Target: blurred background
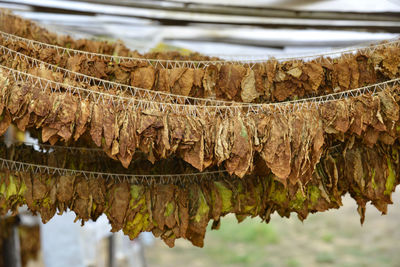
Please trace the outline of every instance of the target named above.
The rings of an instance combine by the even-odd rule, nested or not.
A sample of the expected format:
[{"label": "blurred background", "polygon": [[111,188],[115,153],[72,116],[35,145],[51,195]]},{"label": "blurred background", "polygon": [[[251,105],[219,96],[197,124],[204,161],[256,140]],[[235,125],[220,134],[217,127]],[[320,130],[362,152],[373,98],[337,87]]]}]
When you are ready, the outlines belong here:
[{"label": "blurred background", "polygon": [[[249,0],[245,1],[225,0],[171,0],[167,1],[93,0],[82,1],[52,0],[22,0],[0,1],[0,8],[9,8],[17,14],[35,21],[55,32],[81,38],[123,41],[127,46],[140,52],[174,50],[185,52],[194,51],[227,59],[266,59],[272,56],[279,58],[327,52],[345,47],[362,45],[400,37],[400,0]],[[394,205],[389,208],[388,215],[383,216],[373,207],[368,207],[365,224],[361,226],[354,201],[348,197],[343,200],[344,208],[311,215],[303,224],[294,216],[288,219],[275,215],[269,224],[261,223],[259,219],[247,219],[239,225],[233,216],[228,216],[221,221],[221,228],[216,231],[209,229],[206,236],[204,248],[195,248],[187,241],[178,239],[174,248],[168,248],[162,241],[153,238],[151,234],[141,235],[138,240],[130,241],[120,233],[109,234],[110,227],[105,216],[80,228],[80,222],[74,223],[75,214],[69,213],[56,217],[46,225],[42,225],[38,217],[31,217],[27,211],[22,211],[21,224],[36,228],[35,233],[40,233],[36,239],[32,233],[28,234],[33,243],[32,248],[40,246],[39,254],[28,261],[26,266],[36,267],[43,266],[179,266],[354,266],[400,266],[400,254],[397,246],[400,239],[400,210],[399,206],[400,192],[393,194]]]}]

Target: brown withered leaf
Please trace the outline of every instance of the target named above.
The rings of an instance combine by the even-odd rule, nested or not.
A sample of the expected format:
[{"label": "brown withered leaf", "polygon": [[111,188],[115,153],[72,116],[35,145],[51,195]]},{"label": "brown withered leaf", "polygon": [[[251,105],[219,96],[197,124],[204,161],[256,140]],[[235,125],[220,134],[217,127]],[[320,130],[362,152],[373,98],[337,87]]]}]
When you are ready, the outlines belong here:
[{"label": "brown withered leaf", "polygon": [[265,90],[266,83],[265,85],[264,82],[264,76],[266,76],[266,74],[265,63],[257,63],[253,66],[252,70],[254,71],[254,75],[255,83],[256,90],[262,94]]},{"label": "brown withered leaf", "polygon": [[249,103],[253,102],[254,99],[258,98],[261,94],[256,88],[255,74],[253,70],[251,69],[247,69],[246,75],[244,77],[241,83],[241,99],[245,102],[249,102]]},{"label": "brown withered leaf", "polygon": [[57,82],[63,82],[64,77],[63,73],[53,71],[44,66],[42,66],[36,69],[31,69],[36,72],[35,75],[42,77],[49,80]]},{"label": "brown withered leaf", "polygon": [[155,80],[156,87],[158,91],[169,92],[171,92],[169,78],[169,69],[160,68],[162,69],[157,69],[156,82]]},{"label": "brown withered leaf", "polygon": [[266,62],[265,66],[264,82],[265,86],[265,95],[270,95],[272,90],[274,79],[276,75],[278,63],[279,62],[273,59]]},{"label": "brown withered leaf", "polygon": [[234,99],[241,88],[241,84],[243,77],[246,73],[246,69],[240,65],[222,65],[219,71],[219,76],[216,85],[216,89],[217,87],[216,93],[217,97],[226,97],[230,100]]},{"label": "brown withered leaf", "polygon": [[122,183],[114,184],[109,190],[110,197],[108,201],[108,205],[106,213],[107,213],[109,219],[112,224],[112,232],[118,231],[123,228],[126,211],[128,207],[130,198],[130,189],[129,185],[125,182],[126,183]]},{"label": "brown withered leaf", "polygon": [[115,68],[114,75],[115,73],[115,81],[119,83],[123,83],[125,84],[130,77],[132,75],[127,71],[126,71],[121,68]]},{"label": "brown withered leaf", "polygon": [[283,101],[287,99],[291,96],[296,94],[296,90],[299,88],[297,84],[290,80],[284,80],[286,81],[277,82],[275,83],[275,87],[272,93],[274,99],[275,99],[278,101]]},{"label": "brown withered leaf", "polygon": [[42,129],[42,142],[46,142],[50,140],[50,138],[56,135],[58,131],[58,129],[53,128],[46,126],[45,125]]},{"label": "brown withered leaf", "polygon": [[211,97],[215,97],[216,95],[215,87],[217,82],[218,77],[218,73],[219,71],[217,66],[213,65],[209,65],[206,69],[203,77],[203,81],[204,93],[204,97],[208,98]]},{"label": "brown withered leaf", "polygon": [[49,113],[52,106],[50,102],[51,98],[49,98],[49,96],[48,92],[41,90],[39,89],[41,88],[35,87],[37,88],[33,88],[33,95],[32,100],[29,106],[29,113],[34,112],[37,116],[44,117]]},{"label": "brown withered leaf", "polygon": [[399,110],[399,106],[394,97],[386,90],[382,91],[377,93],[381,102],[382,110],[386,118],[390,121],[398,121],[400,112]]},{"label": "brown withered leaf", "polygon": [[359,82],[359,86],[367,86],[365,85],[376,83],[376,73],[373,66],[369,61],[368,57],[365,55],[359,54],[356,58],[358,64]]},{"label": "brown withered leaf", "polygon": [[186,234],[186,236],[195,246],[204,247],[204,238],[206,229],[209,219],[209,206],[205,199],[204,195],[198,185],[194,184],[190,189],[191,190],[190,194],[189,205],[193,208],[189,210],[190,214],[190,219]]},{"label": "brown withered leaf", "polygon": [[324,76],[324,71],[321,65],[313,62],[309,62],[309,63],[304,64],[303,70],[304,72],[308,77],[308,82],[310,83],[311,87],[312,90],[316,92],[319,88],[323,80]]},{"label": "brown withered leaf", "polygon": [[194,80],[194,71],[193,69],[185,68],[175,68],[170,70],[170,84],[171,92],[174,94],[182,95],[184,96],[188,96],[191,92]]},{"label": "brown withered leaf", "polygon": [[[147,89],[152,89],[155,81],[155,71],[154,67],[150,65],[151,66],[135,68],[131,74],[131,85],[137,87]],[[160,90],[163,91],[165,90]]]},{"label": "brown withered leaf", "polygon": [[231,146],[231,136],[233,127],[232,122],[231,120],[222,120],[218,125],[216,131],[216,138],[215,136],[216,141],[214,149],[214,154],[217,161],[218,165],[229,158],[231,151],[232,147]]},{"label": "brown withered leaf", "polygon": [[153,217],[157,224],[159,229],[164,230],[165,226],[172,228],[175,223],[174,215],[173,217],[175,206],[174,208],[173,202],[175,190],[175,185],[157,185],[154,189],[155,192],[157,192],[154,202],[152,203],[153,207],[152,211]]},{"label": "brown withered leaf", "polygon": [[26,191],[25,192],[24,197],[28,206],[28,207],[32,207],[34,203],[33,194],[33,188],[32,175],[28,172],[24,173],[21,173],[21,177],[26,187]]},{"label": "brown withered leaf", "polygon": [[182,150],[182,159],[183,159],[197,169],[201,171],[204,169],[204,130],[203,132],[204,126],[204,120],[195,120],[190,118],[186,118],[183,122],[186,126],[183,132],[178,130],[175,126],[173,134],[175,140],[178,138],[177,134],[183,134],[181,138],[183,146],[185,143],[191,146],[187,149]]},{"label": "brown withered leaf", "polygon": [[377,130],[371,127],[368,127],[364,135],[363,134],[363,139],[368,146],[371,147],[377,143],[379,136],[380,132]]},{"label": "brown withered leaf", "polygon": [[3,135],[7,130],[11,123],[11,117],[8,111],[6,111],[0,116],[2,117],[0,123],[0,135]]},{"label": "brown withered leaf", "polygon": [[351,71],[348,63],[346,59],[342,58],[341,58],[332,66],[334,67],[333,76],[333,82],[334,92],[338,86],[341,90],[344,90],[349,89],[351,80]]},{"label": "brown withered leaf", "polygon": [[88,62],[84,65],[88,66],[86,67],[92,77],[93,76],[100,78],[107,78],[106,70],[107,68],[106,63],[103,61],[94,61],[94,63],[92,63],[89,59]]},{"label": "brown withered leaf", "polygon": [[58,177],[56,185],[57,187],[57,200],[60,202],[67,202],[71,200],[73,196],[74,190],[74,186],[75,176],[69,175],[67,176],[62,176]]},{"label": "brown withered leaf", "polygon": [[70,95],[66,94],[63,98],[61,106],[59,111],[57,115],[58,115],[58,120],[62,123],[61,128],[58,133],[58,135],[62,137],[65,141],[68,141],[72,135],[74,128],[75,118],[79,104],[76,99]]},{"label": "brown withered leaf", "polygon": [[372,122],[374,119],[375,115],[379,109],[379,102],[368,96],[363,95],[355,99],[351,103],[350,111],[352,116],[352,118],[349,131],[352,133],[356,133],[357,135],[361,135]]},{"label": "brown withered leaf", "polygon": [[252,148],[253,147],[252,140],[251,131],[242,119],[238,116],[234,121],[233,126],[233,143],[230,158],[227,160],[225,165],[227,170],[230,174],[234,174],[242,178],[251,169],[253,157]]},{"label": "brown withered leaf", "polygon": [[105,143],[103,145],[108,149],[111,145],[114,139],[115,128],[116,118],[114,110],[114,106],[110,103],[104,107],[106,108],[104,109],[103,110],[103,119],[102,124],[104,136]]},{"label": "brown withered leaf", "polygon": [[92,104],[88,101],[90,100],[85,99],[78,102],[78,109],[76,121],[74,137],[74,140],[77,141],[80,136],[85,132],[88,124],[89,124],[91,118]]},{"label": "brown withered leaf", "polygon": [[193,78],[193,88],[191,92],[191,96],[196,97],[204,97],[205,91],[203,85],[203,79],[205,71],[204,69],[194,69]]},{"label": "brown withered leaf", "polygon": [[80,72],[81,68],[81,66],[80,66],[84,60],[84,56],[80,55],[76,55],[69,57],[67,63],[67,68],[71,70],[72,71],[76,72]]},{"label": "brown withered leaf", "polygon": [[316,165],[320,160],[322,153],[322,146],[324,142],[323,130],[321,120],[317,114],[309,110],[306,110],[295,114],[297,115],[289,117],[289,128],[290,134],[292,158],[291,161],[291,170],[289,180],[294,186],[300,180],[303,184],[307,184],[311,179]]},{"label": "brown withered leaf", "polygon": [[101,146],[102,142],[103,122],[103,117],[104,111],[101,105],[99,104],[94,104],[93,107],[91,115],[91,121],[90,134],[94,142],[97,146]]},{"label": "brown withered leaf", "polygon": [[119,134],[119,146],[120,152],[118,158],[121,162],[124,167],[127,168],[131,161],[136,148],[136,125],[137,125],[135,120],[136,118],[135,114],[129,112],[125,112],[123,124],[121,130]]},{"label": "brown withered leaf", "polygon": [[106,191],[105,180],[103,179],[90,179],[89,182],[89,190],[91,193],[91,200],[93,201],[93,205],[92,206],[96,208],[89,211],[93,220],[95,220],[100,216],[102,215],[105,210],[106,202],[105,204],[106,196]]},{"label": "brown withered leaf", "polygon": [[390,78],[394,78],[399,74],[400,60],[400,48],[398,47],[388,47],[384,52],[384,57],[382,63],[383,67],[387,70],[388,75]]},{"label": "brown withered leaf", "polygon": [[187,149],[183,150],[182,155],[182,159],[200,171],[204,170],[204,137],[205,136],[201,135],[200,140],[197,142],[195,144],[192,148],[193,149]]},{"label": "brown withered leaf", "polygon": [[40,200],[46,197],[47,193],[48,193],[48,189],[46,185],[46,177],[43,175],[39,175],[33,179],[32,180],[32,197],[34,201],[36,200]]},{"label": "brown withered leaf", "polygon": [[89,220],[91,212],[91,205],[90,196],[89,185],[88,180],[82,177],[77,177],[75,184],[75,193],[73,201],[74,212],[76,213],[77,217],[81,219],[82,221],[82,225],[85,221]]},{"label": "brown withered leaf", "polygon": [[19,129],[24,132],[26,131],[26,128],[29,123],[30,117],[30,113],[27,112],[22,118],[18,119],[15,120],[16,124],[18,128]]},{"label": "brown withered leaf", "polygon": [[337,101],[333,102],[328,102],[320,107],[320,115],[323,121],[324,131],[329,134],[341,133],[345,133],[349,129],[350,123],[350,118],[349,107],[347,101]]},{"label": "brown withered leaf", "polygon": [[265,161],[267,165],[271,170],[279,179],[284,180],[289,176],[291,169],[290,167],[291,163],[291,152],[288,121],[280,114],[271,119],[270,124],[270,128],[268,133],[268,137],[267,141],[263,145],[263,149],[261,152],[261,156]]},{"label": "brown withered leaf", "polygon": [[26,102],[25,97],[31,88],[32,87],[25,85],[21,86],[14,84],[10,89],[11,91],[10,96],[8,100],[8,109],[11,114],[17,114],[22,107],[25,103]]},{"label": "brown withered leaf", "polygon": [[296,66],[292,68],[287,71],[287,73],[296,78],[300,78],[300,76],[301,76],[303,72],[300,66]]},{"label": "brown withered leaf", "polygon": [[360,75],[359,71],[358,64],[355,58],[350,58],[352,59],[348,59],[347,61],[351,74],[350,84],[350,88],[355,88],[359,87],[359,81]]},{"label": "brown withered leaf", "polygon": [[177,203],[178,216],[176,216],[176,220],[179,226],[179,236],[186,238],[186,232],[188,227],[189,221],[189,199],[187,190],[182,188],[179,188],[179,194],[175,194],[175,198]]}]

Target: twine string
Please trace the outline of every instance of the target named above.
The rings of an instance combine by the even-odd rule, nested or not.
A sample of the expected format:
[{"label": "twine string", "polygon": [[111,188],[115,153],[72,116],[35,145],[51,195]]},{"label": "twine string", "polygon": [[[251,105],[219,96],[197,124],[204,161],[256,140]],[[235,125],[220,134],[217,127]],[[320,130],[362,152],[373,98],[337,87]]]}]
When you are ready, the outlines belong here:
[{"label": "twine string", "polygon": [[[7,41],[22,42],[26,44],[28,48],[31,48],[36,50],[43,49],[54,49],[58,55],[62,56],[66,54],[70,57],[78,55],[91,59],[95,57],[100,58],[101,60],[119,63],[122,62],[145,62],[157,68],[159,66],[163,68],[202,68],[204,69],[211,65],[225,65],[230,64],[241,65],[252,68],[258,63],[265,63],[266,59],[234,60],[181,60],[159,59],[155,59],[136,57],[132,57],[112,55],[91,52],[63,47],[29,39],[1,31],[0,30],[0,35]],[[284,57],[270,58],[282,62],[280,61],[297,60],[310,60],[314,59],[319,60],[325,59],[331,61],[333,56],[341,56],[347,53],[362,52],[371,53],[377,49],[392,46],[398,47],[400,44],[400,40],[394,40],[384,43],[373,44],[368,46],[355,46],[350,48],[309,55],[289,57]]]},{"label": "twine string", "polygon": [[64,93],[71,96],[73,95],[77,96],[79,100],[91,100],[97,104],[101,103],[106,104],[112,103],[114,107],[122,108],[126,111],[151,110],[162,112],[169,110],[174,113],[189,116],[216,116],[227,117],[243,113],[248,114],[256,114],[263,113],[270,114],[277,111],[281,113],[286,114],[295,110],[299,111],[303,109],[317,108],[325,103],[362,95],[367,94],[374,94],[385,89],[389,85],[393,86],[399,84],[400,78],[398,78],[375,84],[345,91],[307,98],[274,103],[237,103],[230,105],[210,105],[206,106],[200,105],[188,105],[176,103],[168,103],[156,102],[144,99],[137,99],[91,90],[53,81],[1,65],[0,69],[8,71],[14,82],[30,83],[33,87],[37,87],[44,91],[49,90],[53,93]]},{"label": "twine string", "polygon": [[127,93],[136,98],[149,98],[152,100],[159,102],[170,102],[186,104],[203,105],[205,102],[210,103],[214,103],[215,105],[226,104],[232,104],[236,102],[230,101],[220,100],[200,98],[179,95],[147,89],[123,84],[102,79],[94,77],[60,67],[37,59],[26,55],[4,46],[0,44],[0,53],[12,57],[13,62],[17,60],[26,62],[32,68],[38,68],[43,67],[51,71],[63,74],[63,78],[67,78],[74,79],[81,83],[90,84],[105,88],[108,92],[113,89]]},{"label": "twine string", "polygon": [[64,168],[53,167],[45,165],[24,162],[6,159],[0,157],[0,168],[12,171],[22,172],[36,174],[42,174],[64,176],[81,176],[87,179],[104,179],[108,180],[112,179],[117,180],[120,182],[128,182],[132,184],[143,184],[145,185],[179,183],[185,184],[186,183],[193,183],[205,180],[212,180],[223,179],[227,177],[227,171],[223,170],[213,171],[209,171],[194,173],[172,174],[155,174],[149,175],[145,174],[128,174],[114,173],[79,170]]}]

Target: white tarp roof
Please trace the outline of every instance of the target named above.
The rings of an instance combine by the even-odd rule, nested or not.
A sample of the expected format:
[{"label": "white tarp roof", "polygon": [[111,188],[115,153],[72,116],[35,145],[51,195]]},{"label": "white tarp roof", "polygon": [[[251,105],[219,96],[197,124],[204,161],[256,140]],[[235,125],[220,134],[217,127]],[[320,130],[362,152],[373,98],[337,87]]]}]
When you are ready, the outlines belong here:
[{"label": "white tarp roof", "polygon": [[245,1],[239,0],[217,0],[219,1],[211,0],[174,0],[174,2],[189,3],[212,4],[229,5],[244,6],[242,5],[251,6],[255,6],[294,10],[321,11],[357,12],[400,12],[400,0],[249,0]]}]

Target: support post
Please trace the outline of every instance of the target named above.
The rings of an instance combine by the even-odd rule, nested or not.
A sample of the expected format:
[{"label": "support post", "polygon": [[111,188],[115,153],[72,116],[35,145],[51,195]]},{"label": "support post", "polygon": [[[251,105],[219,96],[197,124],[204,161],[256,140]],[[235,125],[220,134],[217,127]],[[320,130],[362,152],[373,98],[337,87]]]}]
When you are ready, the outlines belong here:
[{"label": "support post", "polygon": [[108,239],[108,267],[116,267],[115,252],[114,236],[115,235],[111,234]]},{"label": "support post", "polygon": [[2,241],[4,241],[3,246],[3,259],[5,266],[12,267],[21,267],[21,258],[20,247],[20,243],[17,225],[13,224],[10,229],[10,233],[7,238]]}]

